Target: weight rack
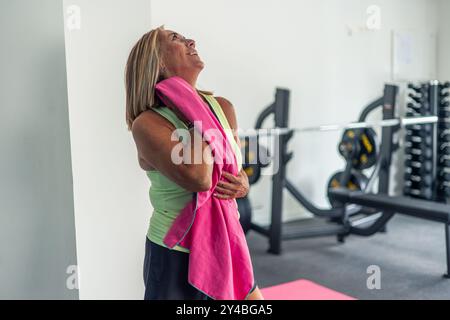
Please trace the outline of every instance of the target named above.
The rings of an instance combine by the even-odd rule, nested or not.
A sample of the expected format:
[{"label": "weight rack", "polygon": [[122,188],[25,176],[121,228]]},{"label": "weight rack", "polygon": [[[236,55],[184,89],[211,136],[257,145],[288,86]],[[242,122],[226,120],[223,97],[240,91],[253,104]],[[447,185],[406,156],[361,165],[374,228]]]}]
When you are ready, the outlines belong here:
[{"label": "weight rack", "polygon": [[[438,124],[422,124],[429,128],[422,131],[416,126],[408,126],[406,129],[414,132],[409,132],[411,137],[423,138],[424,144],[427,148],[426,137],[431,137],[433,143],[428,142],[428,147],[435,151],[430,158],[432,167],[424,161],[426,149],[418,157],[422,170],[431,171],[432,179],[432,195],[437,201],[424,200],[423,195],[391,196],[387,192],[383,192],[379,189],[378,193],[365,194],[361,192],[354,192],[344,189],[331,190],[329,197],[346,205],[355,204],[381,211],[382,215],[370,226],[359,228],[351,227],[350,234],[370,236],[382,229],[395,214],[401,214],[443,224],[445,233],[446,272],[443,277],[450,279],[450,204],[443,200],[448,190],[449,183],[446,179],[450,177],[442,174],[450,170],[449,163],[444,162],[448,159],[446,153],[450,153],[450,148],[446,141],[450,139],[446,130],[450,128],[450,114],[445,113],[448,109],[450,83],[441,84],[436,81],[417,87],[411,84],[408,88],[414,91],[409,97],[412,105],[408,106],[408,112],[414,113],[418,112],[431,115],[432,111],[438,113]],[[384,127],[381,145],[381,153],[385,160],[380,164],[386,169],[379,172],[379,185],[388,182],[386,175],[389,171],[390,163],[394,149],[389,147],[393,140],[393,132],[389,132]],[[412,143],[406,155],[410,154],[411,149],[423,150],[420,148],[412,148]],[[383,190],[388,190],[388,183]],[[394,107],[391,112],[394,113]]]},{"label": "weight rack", "polygon": [[406,110],[406,117],[429,116],[439,116],[439,124],[431,124],[410,126],[406,129],[404,150],[405,156],[404,189],[403,188],[404,195],[427,200],[443,202],[450,196],[450,160],[450,140],[450,112],[448,107],[449,83],[442,84],[438,81],[424,82],[417,85],[412,83],[408,84],[408,96]]},{"label": "weight rack", "polygon": [[450,196],[450,96],[450,81],[437,86],[436,94],[438,113],[440,120],[438,126],[438,157],[437,170],[438,174],[437,185],[437,200],[446,203]]},{"label": "weight rack", "polygon": [[[404,195],[427,200],[436,200],[437,192],[437,127],[436,123],[418,126],[411,126],[406,129],[404,150],[405,156],[404,189]],[[438,99],[436,99],[437,87],[439,85],[434,82],[417,84],[408,84],[408,102],[406,108],[406,117],[423,116],[437,116],[437,105]]]}]

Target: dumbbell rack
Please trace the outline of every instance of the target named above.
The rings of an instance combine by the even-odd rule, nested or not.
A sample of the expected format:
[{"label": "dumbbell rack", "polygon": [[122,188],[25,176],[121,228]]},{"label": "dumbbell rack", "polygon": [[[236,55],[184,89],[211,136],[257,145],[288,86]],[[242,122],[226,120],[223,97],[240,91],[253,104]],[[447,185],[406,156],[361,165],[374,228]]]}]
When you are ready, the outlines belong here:
[{"label": "dumbbell rack", "polygon": [[444,202],[450,195],[450,164],[450,144],[450,110],[448,107],[448,93],[449,83],[442,84],[437,80],[417,85],[413,84],[408,84],[408,97],[406,111],[406,117],[429,116],[438,116],[439,120],[437,124],[413,125],[406,128],[405,141],[405,172],[404,195],[427,200]]},{"label": "dumbbell rack", "polygon": [[437,170],[438,174],[437,187],[437,201],[447,202],[450,197],[450,96],[450,82],[445,83],[440,85],[436,93],[438,109],[438,115],[440,120],[438,126],[438,157]]}]

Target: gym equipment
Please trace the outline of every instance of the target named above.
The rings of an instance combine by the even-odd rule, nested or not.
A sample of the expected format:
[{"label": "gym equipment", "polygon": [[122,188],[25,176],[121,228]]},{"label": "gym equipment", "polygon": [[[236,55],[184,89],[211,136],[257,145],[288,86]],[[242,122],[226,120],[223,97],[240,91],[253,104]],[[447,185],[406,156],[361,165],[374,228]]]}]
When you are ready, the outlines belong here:
[{"label": "gym equipment", "polygon": [[[398,213],[442,223],[445,225],[447,265],[447,277],[450,273],[450,205],[403,196],[399,197],[389,196],[390,171],[393,153],[400,148],[394,137],[403,126],[414,131],[423,132],[422,137],[427,138],[426,133],[432,132],[438,127],[443,130],[450,129],[450,124],[439,122],[438,116],[431,116],[412,118],[395,118],[396,100],[398,89],[396,85],[385,85],[383,96],[370,104],[363,110],[358,123],[306,128],[288,128],[289,110],[289,91],[285,89],[276,89],[275,101],[260,114],[256,123],[256,132],[250,136],[273,135],[276,143],[273,153],[278,155],[279,167],[272,178],[271,220],[268,227],[251,222],[251,229],[268,238],[269,242],[268,253],[281,254],[281,242],[286,240],[322,236],[336,235],[339,242],[343,242],[348,235],[370,236],[383,230],[394,214]],[[286,165],[293,158],[293,153],[287,151],[287,145],[295,132],[339,130],[340,129],[363,129],[375,126],[381,127],[380,147],[376,159],[376,166],[364,191],[352,191],[340,188],[329,188],[329,199],[338,206],[327,209],[318,208],[309,201],[303,195],[286,176]],[[293,197],[315,216],[313,222],[301,220],[282,222],[283,204],[283,192],[286,187]],[[426,161],[427,152],[425,150],[417,155],[408,155],[408,164],[423,162],[425,170],[430,165]],[[365,121],[367,115],[380,107],[383,115],[382,121],[371,124]],[[262,129],[263,122],[272,114],[275,128],[270,130]],[[347,176],[351,179],[354,168],[348,160],[346,168],[340,178]],[[369,193],[371,185],[375,178],[378,180],[378,194]],[[448,184],[441,183],[439,191],[450,195],[450,180]],[[353,153],[354,140],[349,152],[343,152],[350,160]],[[441,145],[444,155],[450,157],[446,152],[450,147]],[[410,182],[404,189],[415,187],[414,182]],[[420,87],[423,97],[427,97],[425,88]],[[426,191],[424,185],[417,190],[422,193]],[[340,223],[333,223],[332,220],[339,220]],[[432,171],[437,168],[432,164]],[[410,189],[409,194],[415,194]],[[341,182],[342,186],[348,185]]]},{"label": "gym equipment", "polygon": [[433,197],[432,196],[432,189],[429,187],[420,186],[418,187],[413,187],[406,185],[405,185],[404,189],[404,193],[407,194],[418,197],[424,197],[425,199]]},{"label": "gym equipment", "polygon": [[251,225],[252,213],[252,209],[250,201],[247,196],[243,198],[239,198],[237,199],[238,209],[240,216],[239,220],[242,226],[243,230],[245,234],[250,230]]},{"label": "gym equipment", "polygon": [[[380,128],[389,127],[404,128],[416,126],[423,126],[429,124],[435,124],[439,121],[437,116],[411,116],[400,118],[385,119],[380,121],[364,121],[347,123],[337,124],[332,124],[315,126],[299,128],[277,127],[272,128],[251,130],[251,132],[243,132],[240,128],[239,136],[243,138],[247,137],[262,136],[271,136],[290,135],[294,133],[311,132],[316,132],[339,131],[347,129]],[[447,127],[450,128],[450,123]]]},{"label": "gym equipment", "polygon": [[383,212],[382,216],[377,219],[371,227],[367,227],[365,236],[368,236],[376,232],[390,220],[395,213],[402,214],[436,222],[443,223],[445,227],[446,259],[447,265],[447,271],[444,275],[445,278],[450,278],[450,206],[446,204],[430,201],[401,196],[399,197],[390,196],[386,194],[362,194],[359,192],[354,193],[341,189],[333,191],[333,198],[347,204],[354,204],[368,206]]},{"label": "gym equipment", "polygon": [[[444,183],[436,184],[436,178],[443,178],[436,175],[442,162],[435,162],[437,152],[431,150],[431,156],[429,150],[434,147],[436,151],[436,131],[448,125],[442,125],[443,119],[439,118],[438,125],[430,125],[410,128],[415,131],[406,133],[415,133],[422,138],[430,136],[434,139],[432,146],[422,146],[418,148],[405,148],[406,160],[405,165],[406,169],[404,194],[408,196],[393,197],[388,195],[390,165],[393,152],[391,148],[395,131],[384,128],[381,144],[381,161],[385,163],[380,172],[379,189],[377,194],[364,194],[360,192],[353,192],[342,189],[330,191],[330,197],[345,204],[361,205],[381,212],[368,227],[350,227],[349,234],[355,234],[365,236],[369,236],[377,232],[386,225],[393,215],[397,213],[442,223],[445,227],[445,237],[447,270],[445,277],[450,277],[450,205],[437,202],[443,198],[450,196],[450,190]],[[428,84],[422,84],[419,89],[430,93],[424,96],[431,98],[428,111],[435,114],[436,96],[441,86],[438,82],[434,81]],[[393,116],[395,109],[390,110],[383,110],[383,118]],[[412,150],[420,150],[413,155]],[[436,197],[437,190],[441,198]],[[421,171],[417,167],[426,169]],[[410,88],[418,86],[409,85]],[[421,163],[419,167],[417,162]],[[423,199],[429,199],[433,201]]]},{"label": "gym equipment", "polygon": [[[404,178],[405,184],[404,191],[404,195],[430,200],[439,201],[438,191],[439,187],[437,182],[436,169],[438,164],[437,151],[438,126],[432,125],[406,130],[405,136],[405,159],[406,157]],[[418,85],[410,84],[408,87],[410,91],[408,95],[410,101],[407,105],[407,115],[423,116],[428,115],[438,115],[441,120],[443,115],[438,109],[439,99],[437,99],[440,84],[437,82],[429,82]],[[425,159],[429,170],[422,170],[422,167],[417,167],[416,162],[421,162]],[[420,99],[416,98],[420,95]]]},{"label": "gym equipment", "polygon": [[[386,85],[383,96],[369,104],[363,111],[358,120],[359,122],[341,125],[323,126],[296,129],[288,128],[289,110],[289,90],[283,89],[276,90],[274,103],[264,109],[257,119],[254,132],[251,137],[267,134],[273,135],[274,141],[274,148],[273,153],[277,155],[278,169],[272,178],[271,222],[269,226],[264,226],[251,222],[251,229],[269,238],[269,252],[277,254],[281,253],[281,241],[283,240],[332,235],[336,235],[339,241],[343,241],[345,236],[349,231],[348,217],[358,214],[375,214],[374,210],[359,206],[347,206],[333,207],[325,209],[319,208],[309,201],[289,180],[286,176],[286,166],[294,154],[287,152],[287,145],[295,132],[316,131],[325,131],[341,129],[356,130],[349,142],[353,147],[347,150],[341,150],[347,161],[346,169],[340,174],[339,184],[346,186],[351,179],[353,172],[358,172],[353,167],[353,156],[361,155],[362,146],[368,141],[373,143],[370,154],[371,158],[377,153],[374,134],[369,130],[362,130],[369,128],[375,124],[383,127],[384,132],[407,125],[419,125],[425,123],[435,122],[437,118],[405,119],[394,119],[393,114],[389,117],[385,117],[379,123],[370,123],[366,121],[369,114],[380,107],[391,110],[395,104],[395,98],[397,91],[397,86]],[[317,218],[314,222],[305,224],[303,219],[282,224],[283,196],[284,187],[288,190],[297,201]],[[263,129],[263,125],[266,119],[273,115],[275,129]],[[360,188],[367,187],[366,179],[361,179]],[[367,138],[361,138],[362,134],[366,134]],[[329,221],[339,221],[339,224]]]},{"label": "gym equipment", "polygon": [[422,156],[426,159],[432,159],[433,155],[433,150],[429,149],[431,148],[421,147],[415,147],[417,148],[411,147],[407,147],[405,150],[407,154],[413,155],[416,156]]},{"label": "gym equipment", "polygon": [[409,182],[418,183],[416,184],[422,185],[426,187],[430,187],[432,185],[433,181],[432,177],[431,175],[427,175],[413,174],[409,172],[408,172],[406,173],[405,174],[405,180],[409,180]]},{"label": "gym equipment", "polygon": [[241,148],[241,153],[244,155],[243,160],[243,168],[247,175],[249,180],[249,184],[252,185],[256,183],[260,179],[261,173],[262,168],[267,167],[270,163],[270,155],[268,152],[268,150],[259,143],[259,137],[255,136],[251,137],[246,136],[242,141]]},{"label": "gym equipment", "polygon": [[447,202],[450,195],[450,174],[446,173],[450,170],[450,159],[449,155],[450,151],[449,145],[450,141],[450,114],[449,110],[450,102],[450,83],[449,82],[442,84],[434,83],[435,87],[435,99],[433,100],[436,104],[437,109],[441,118],[441,125],[438,126],[437,131],[437,156],[436,163],[438,174],[435,190],[436,196],[437,199],[443,202]]},{"label": "gym equipment", "polygon": [[332,189],[345,188],[349,190],[356,191],[361,191],[365,190],[369,182],[369,178],[362,173],[356,170],[352,170],[349,177],[346,186],[341,185],[341,182],[345,173],[344,171],[340,171],[334,174],[330,179],[327,186],[328,193],[328,198],[330,199],[330,203],[333,208],[342,207],[342,204],[332,199],[329,192]]},{"label": "gym equipment", "polygon": [[410,131],[411,132],[406,134],[408,135],[405,137],[405,141],[407,142],[420,144],[424,144],[428,146],[431,146],[433,142],[433,141],[432,137],[428,136],[422,137],[419,135],[415,135]]},{"label": "gym equipment", "polygon": [[339,152],[346,160],[350,161],[353,168],[357,170],[362,170],[367,169],[375,165],[377,159],[376,157],[377,153],[376,140],[376,134],[374,130],[370,128],[365,128],[363,129],[347,129],[344,133],[338,148]]}]

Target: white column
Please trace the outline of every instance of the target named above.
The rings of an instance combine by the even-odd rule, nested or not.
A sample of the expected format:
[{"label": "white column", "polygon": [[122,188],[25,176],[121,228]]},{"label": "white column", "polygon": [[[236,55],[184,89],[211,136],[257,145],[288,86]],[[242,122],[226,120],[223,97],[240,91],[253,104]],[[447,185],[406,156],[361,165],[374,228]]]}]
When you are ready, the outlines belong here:
[{"label": "white column", "polygon": [[125,104],[124,69],[129,52],[141,35],[150,30],[150,0],[94,0],[64,0],[64,7],[70,128],[73,173],[74,203],[80,299],[141,299],[143,295],[143,274],[142,269],[146,231],[151,211],[148,196],[149,181],[138,165],[135,145],[125,123]]}]

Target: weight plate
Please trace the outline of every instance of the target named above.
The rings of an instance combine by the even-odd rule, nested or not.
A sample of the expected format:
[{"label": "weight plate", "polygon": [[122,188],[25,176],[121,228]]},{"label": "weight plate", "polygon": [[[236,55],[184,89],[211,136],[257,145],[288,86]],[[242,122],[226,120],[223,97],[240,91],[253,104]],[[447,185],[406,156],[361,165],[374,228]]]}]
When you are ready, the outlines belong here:
[{"label": "weight plate", "polygon": [[347,161],[351,161],[352,167],[356,170],[362,170],[367,169],[375,165],[377,158],[376,133],[372,128],[365,128],[363,129],[349,129],[344,132],[339,147],[339,152]]},{"label": "weight plate", "polygon": [[[346,188],[351,191],[361,191],[365,189],[369,181],[369,180],[363,173],[353,170],[347,183],[345,187]],[[340,181],[341,178],[344,172],[340,171],[334,174],[330,179],[328,183],[327,195],[329,200],[332,207],[338,207],[342,205],[336,200],[331,200],[330,190],[340,188],[342,187]]]},{"label": "weight plate", "polygon": [[268,151],[264,146],[260,145],[257,137],[247,137],[242,141],[241,148],[241,152],[243,156],[243,168],[247,175],[249,180],[249,184],[252,185],[258,182],[261,176],[261,168],[267,167],[270,163],[270,155]]}]

